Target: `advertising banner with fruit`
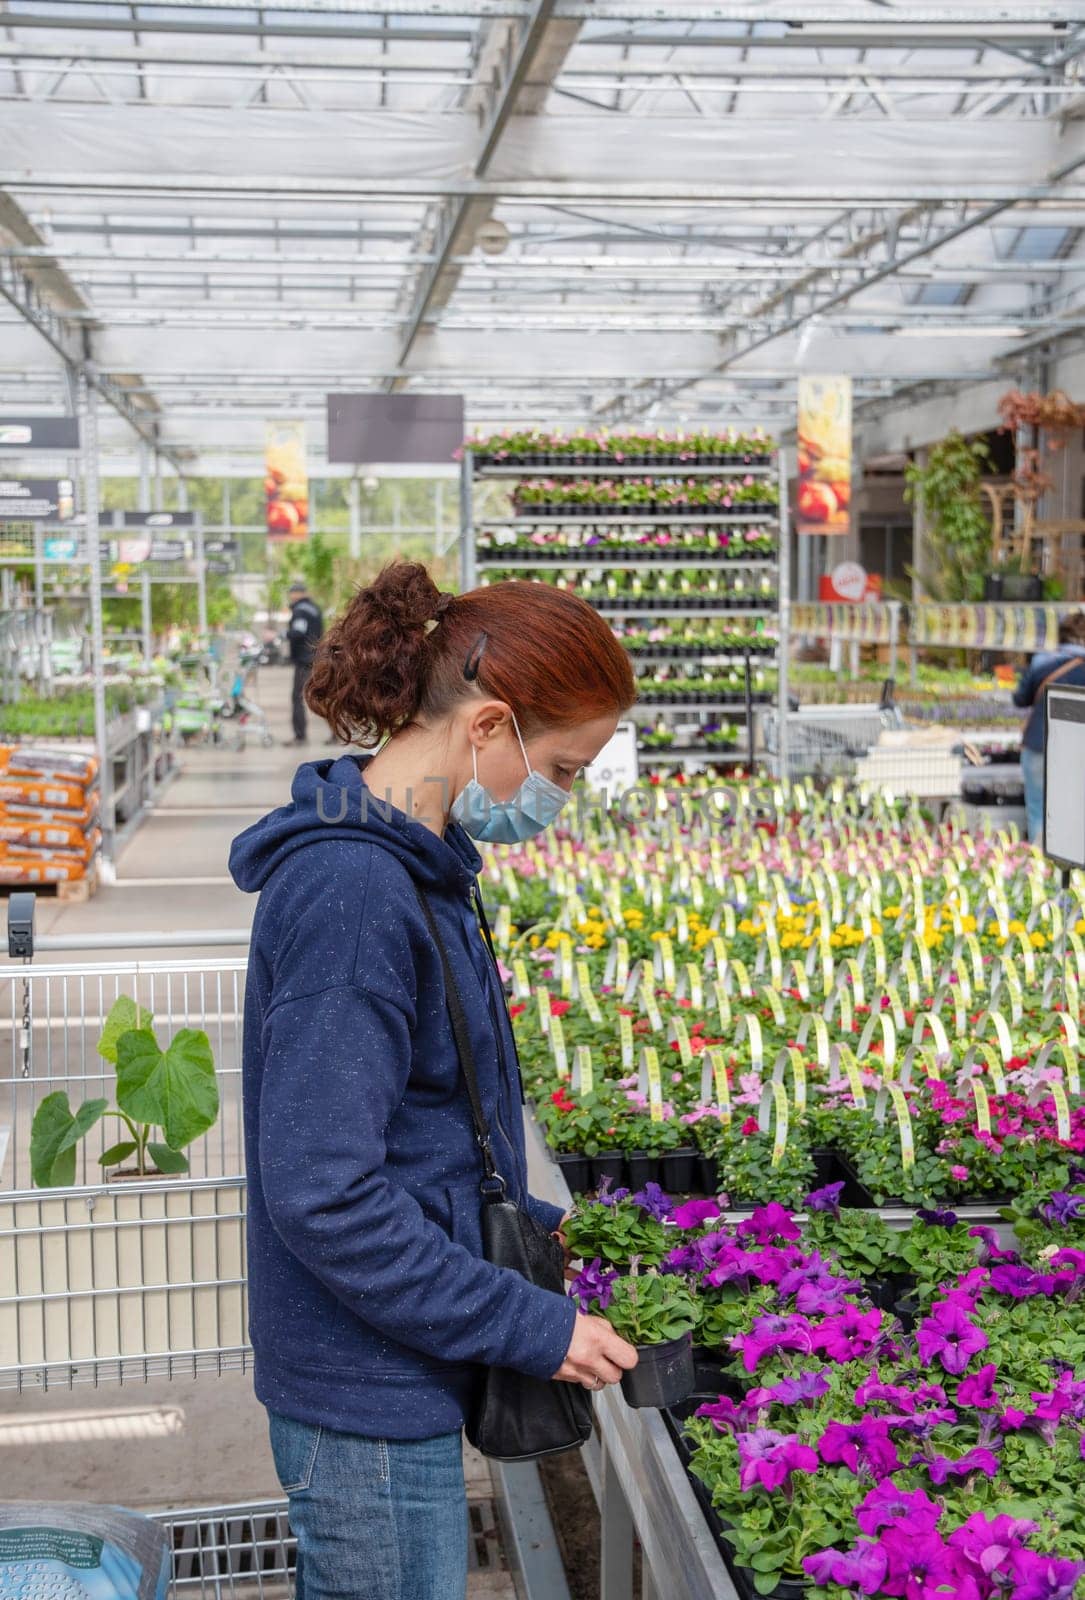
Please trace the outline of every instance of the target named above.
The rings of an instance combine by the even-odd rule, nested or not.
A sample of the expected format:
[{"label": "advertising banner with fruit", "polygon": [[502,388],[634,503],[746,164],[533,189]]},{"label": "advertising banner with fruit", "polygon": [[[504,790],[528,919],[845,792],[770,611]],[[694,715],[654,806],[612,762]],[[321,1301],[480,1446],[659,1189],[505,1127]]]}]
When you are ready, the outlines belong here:
[{"label": "advertising banner with fruit", "polygon": [[267,423],[265,463],[266,525],[269,539],[279,542],[299,542],[308,539],[309,497],[305,423],[301,421],[275,421]]},{"label": "advertising banner with fruit", "polygon": [[846,535],[850,530],[852,424],[852,382],[848,377],[804,376],[798,379],[798,462],[797,529],[800,534]]}]

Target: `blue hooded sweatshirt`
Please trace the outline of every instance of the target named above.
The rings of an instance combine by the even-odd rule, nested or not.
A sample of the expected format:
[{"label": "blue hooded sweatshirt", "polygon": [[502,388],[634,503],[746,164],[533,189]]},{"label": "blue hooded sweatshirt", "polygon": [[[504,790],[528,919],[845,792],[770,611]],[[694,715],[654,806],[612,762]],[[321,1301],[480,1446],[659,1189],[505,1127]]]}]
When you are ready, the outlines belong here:
[{"label": "blue hooded sweatshirt", "polygon": [[479,1217],[481,1162],[449,1018],[439,955],[417,900],[415,884],[427,894],[461,993],[498,1167],[514,1196],[552,1231],[561,1211],[527,1194],[521,1087],[504,992],[479,928],[474,899],[481,859],[464,830],[451,823],[442,838],[369,793],[362,776],[366,759],[347,756],[302,765],[292,785],[292,801],[237,836],[229,866],[237,886],[260,895],[253,926],[245,1007],[243,1061],[251,1334],[257,1396],[270,1409],[298,1420],[371,1437],[420,1439],[458,1430],[476,1392],[482,1364],[550,1379],[566,1357],[576,1315],[572,1302],[484,1261]]}]

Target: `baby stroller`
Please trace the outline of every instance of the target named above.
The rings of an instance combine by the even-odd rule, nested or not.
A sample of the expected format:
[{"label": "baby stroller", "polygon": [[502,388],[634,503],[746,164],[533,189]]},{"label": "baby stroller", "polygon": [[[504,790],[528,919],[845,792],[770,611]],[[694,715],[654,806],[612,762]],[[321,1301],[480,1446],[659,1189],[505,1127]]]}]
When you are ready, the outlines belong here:
[{"label": "baby stroller", "polygon": [[271,747],[274,743],[274,736],[269,726],[266,714],[257,702],[247,692],[255,678],[260,659],[260,650],[255,648],[242,648],[237,668],[231,681],[229,690],[218,707],[218,715],[224,725],[223,736],[232,749],[241,750],[245,747],[248,732],[256,734],[262,747]]}]

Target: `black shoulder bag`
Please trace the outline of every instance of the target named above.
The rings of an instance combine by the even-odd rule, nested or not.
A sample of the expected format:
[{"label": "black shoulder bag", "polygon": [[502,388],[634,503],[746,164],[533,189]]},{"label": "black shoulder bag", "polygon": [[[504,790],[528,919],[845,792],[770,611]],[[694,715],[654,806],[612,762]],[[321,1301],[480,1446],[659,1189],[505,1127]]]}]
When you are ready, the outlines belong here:
[{"label": "black shoulder bag", "polygon": [[[485,1258],[494,1265],[516,1271],[537,1287],[565,1295],[564,1254],[560,1242],[519,1205],[506,1197],[507,1187],[495,1165],[489,1127],[484,1113],[462,999],[433,912],[424,894],[418,889],[419,900],[442,964],[448,1009],[482,1159],[483,1176],[480,1183],[482,1240]],[[506,1368],[486,1367],[475,1413],[465,1420],[466,1438],[485,1456],[505,1461],[523,1461],[582,1447],[592,1432],[591,1394],[580,1385],[539,1379]]]}]

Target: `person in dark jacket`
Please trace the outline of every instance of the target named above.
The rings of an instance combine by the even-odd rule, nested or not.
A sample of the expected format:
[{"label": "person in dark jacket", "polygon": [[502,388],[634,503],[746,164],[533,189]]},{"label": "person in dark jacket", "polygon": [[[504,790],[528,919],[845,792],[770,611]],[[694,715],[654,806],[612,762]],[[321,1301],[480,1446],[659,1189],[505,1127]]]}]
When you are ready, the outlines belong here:
[{"label": "person in dark jacket", "polygon": [[324,632],[323,614],[317,602],[309,595],[304,580],[298,576],[291,584],[288,593],[291,609],[287,633],[290,658],[293,667],[292,708],[293,739],[284,743],[301,745],[307,742],[307,724],[305,702],[305,689],[312,667],[317,646]]},{"label": "person in dark jacket", "polygon": [[1085,613],[1079,612],[1060,619],[1057,650],[1036,654],[1020,676],[1013,698],[1017,706],[1030,709],[1022,732],[1021,759],[1029,840],[1037,843],[1042,840],[1044,811],[1044,705],[1047,684],[1052,681],[1065,685],[1085,685]]},{"label": "person in dark jacket", "polygon": [[257,1396],[269,1410],[273,1452],[299,1546],[297,1594],[303,1600],[462,1600],[466,1588],[467,1528],[460,1431],[487,1365],[599,1389],[636,1363],[636,1352],[599,1317],[579,1315],[572,1302],[484,1260],[480,1219],[481,1160],[452,1031],[439,955],[418,896],[426,896],[463,1000],[498,1167],[514,1196],[550,1231],[561,1233],[562,1212],[528,1192],[520,1078],[503,985],[480,926],[477,841],[524,841],[555,819],[580,769],[596,757],[636,692],[628,657],[602,618],[580,598],[546,585],[501,583],[458,596],[440,595],[423,566],[397,562],[361,591],[319,647],[307,699],[343,741],[384,742],[375,756],[344,754],[300,766],[289,802],[237,837],[229,865],[239,888],[258,893],[245,1002],[243,1061],[251,1331]]}]

